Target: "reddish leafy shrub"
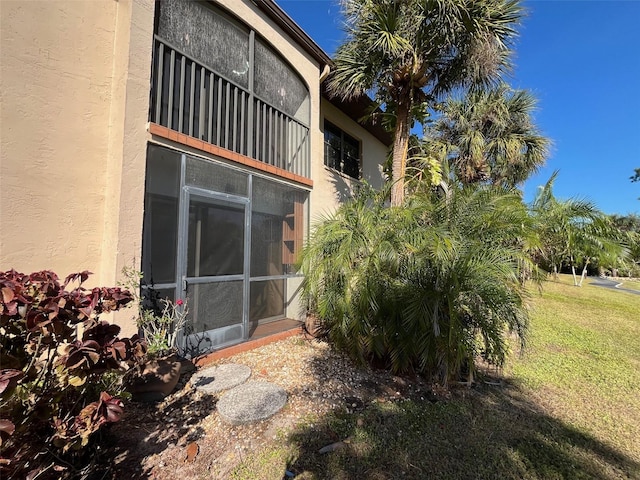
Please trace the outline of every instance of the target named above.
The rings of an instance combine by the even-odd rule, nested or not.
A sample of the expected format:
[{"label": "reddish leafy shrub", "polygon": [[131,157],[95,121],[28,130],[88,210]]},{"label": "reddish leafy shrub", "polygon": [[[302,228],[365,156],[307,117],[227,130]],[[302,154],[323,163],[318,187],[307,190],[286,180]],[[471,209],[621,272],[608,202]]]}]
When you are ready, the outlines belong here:
[{"label": "reddish leafy shrub", "polygon": [[[120,391],[118,378],[146,353],[146,344],[135,335],[131,338],[118,338],[120,327],[99,319],[100,314],[119,310],[133,300],[131,293],[118,287],[85,289],[82,285],[91,274],[86,271],[69,275],[62,283],[53,271],[36,272],[28,275],[12,270],[0,273],[0,421],[0,474],[11,476],[35,475],[43,468],[59,472],[73,464],[74,454],[88,445],[93,434],[106,424],[120,420],[123,410],[123,402],[111,395]],[[54,464],[62,458],[68,464],[64,467]],[[72,283],[77,286],[67,290]]]}]

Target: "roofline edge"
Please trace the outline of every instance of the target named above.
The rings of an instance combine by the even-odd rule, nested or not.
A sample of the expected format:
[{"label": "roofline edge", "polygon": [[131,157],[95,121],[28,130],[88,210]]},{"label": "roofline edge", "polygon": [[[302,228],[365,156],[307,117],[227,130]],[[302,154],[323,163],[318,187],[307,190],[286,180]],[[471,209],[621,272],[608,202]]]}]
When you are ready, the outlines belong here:
[{"label": "roofline edge", "polygon": [[327,54],[282,8],[273,0],[253,0],[251,1],[281,28],[303,47],[303,49],[322,65],[333,66],[333,62]]}]

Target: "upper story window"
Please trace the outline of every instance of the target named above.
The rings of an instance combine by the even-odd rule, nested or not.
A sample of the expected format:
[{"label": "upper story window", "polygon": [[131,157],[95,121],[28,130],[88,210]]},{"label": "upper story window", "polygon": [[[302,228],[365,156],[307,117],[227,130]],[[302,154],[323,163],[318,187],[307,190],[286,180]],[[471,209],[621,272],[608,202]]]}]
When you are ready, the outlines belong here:
[{"label": "upper story window", "polygon": [[360,142],[337,127],[326,120],[324,126],[325,154],[325,165],[356,179],[361,179],[360,152]]}]

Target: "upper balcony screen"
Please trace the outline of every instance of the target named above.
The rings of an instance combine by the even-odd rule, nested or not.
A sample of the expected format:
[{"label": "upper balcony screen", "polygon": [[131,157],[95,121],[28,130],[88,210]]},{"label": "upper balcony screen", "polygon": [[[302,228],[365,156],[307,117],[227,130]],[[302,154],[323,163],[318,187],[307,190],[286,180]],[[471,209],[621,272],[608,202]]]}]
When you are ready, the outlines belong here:
[{"label": "upper balcony screen", "polygon": [[180,50],[190,57],[203,64],[241,87],[248,88],[249,80],[249,31],[227,18],[221,13],[198,1],[171,0],[164,0],[157,3],[158,13],[157,34],[164,40]]},{"label": "upper balcony screen", "polygon": [[257,40],[255,46],[255,93],[268,103],[290,116],[304,123],[309,122],[309,96],[307,88],[300,78],[290,66],[264,42]]}]

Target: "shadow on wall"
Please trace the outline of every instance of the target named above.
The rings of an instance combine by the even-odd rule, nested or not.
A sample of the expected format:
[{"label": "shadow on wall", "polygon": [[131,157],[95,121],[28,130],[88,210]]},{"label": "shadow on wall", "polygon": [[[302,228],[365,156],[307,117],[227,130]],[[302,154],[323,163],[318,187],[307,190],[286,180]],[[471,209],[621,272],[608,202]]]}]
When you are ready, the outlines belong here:
[{"label": "shadow on wall", "polygon": [[330,180],[332,184],[334,189],[334,193],[336,201],[341,204],[353,198],[353,189],[351,184],[340,174],[332,170],[328,169],[330,176]]}]

